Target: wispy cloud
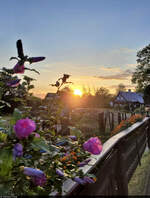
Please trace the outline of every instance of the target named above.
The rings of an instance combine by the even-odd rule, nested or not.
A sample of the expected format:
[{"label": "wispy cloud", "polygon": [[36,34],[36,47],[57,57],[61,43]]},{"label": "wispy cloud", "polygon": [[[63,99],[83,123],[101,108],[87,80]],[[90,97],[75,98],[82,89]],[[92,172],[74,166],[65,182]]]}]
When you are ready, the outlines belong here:
[{"label": "wispy cloud", "polygon": [[105,80],[125,80],[129,78],[130,76],[131,78],[132,73],[133,72],[129,69],[126,70],[121,72],[122,73],[116,73],[116,74],[101,76],[103,75],[98,76],[94,76],[95,78],[99,78]]},{"label": "wispy cloud", "polygon": [[112,52],[119,53],[127,53],[127,54],[131,53],[135,53],[137,50],[136,49],[124,48],[118,48],[120,49],[116,49],[112,50]]},{"label": "wispy cloud", "polygon": [[131,69],[135,69],[137,65],[137,63],[133,64],[126,64],[126,67]]},{"label": "wispy cloud", "polygon": [[[134,89],[136,87],[134,85],[128,84],[123,84],[126,86],[124,87],[128,89],[129,88]],[[116,85],[112,85],[108,86],[108,88],[113,89],[114,89],[118,88],[118,84]]]}]

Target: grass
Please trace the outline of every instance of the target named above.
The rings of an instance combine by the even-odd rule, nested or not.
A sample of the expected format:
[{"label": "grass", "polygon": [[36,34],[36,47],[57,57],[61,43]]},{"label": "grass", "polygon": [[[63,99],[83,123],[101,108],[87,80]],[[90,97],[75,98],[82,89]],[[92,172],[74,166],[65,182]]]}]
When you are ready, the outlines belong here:
[{"label": "grass", "polygon": [[129,194],[130,195],[145,195],[145,191],[146,185],[148,181],[148,177],[150,177],[150,151],[146,151],[143,155],[142,159],[141,160],[141,166],[138,166],[131,179],[128,186]]}]

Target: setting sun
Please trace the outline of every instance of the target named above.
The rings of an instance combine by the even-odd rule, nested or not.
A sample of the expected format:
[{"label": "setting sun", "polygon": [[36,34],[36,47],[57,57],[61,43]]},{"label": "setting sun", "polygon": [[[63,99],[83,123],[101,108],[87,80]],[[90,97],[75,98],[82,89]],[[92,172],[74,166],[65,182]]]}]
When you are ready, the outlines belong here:
[{"label": "setting sun", "polygon": [[78,89],[75,89],[74,91],[74,95],[77,95],[82,96],[82,91]]}]

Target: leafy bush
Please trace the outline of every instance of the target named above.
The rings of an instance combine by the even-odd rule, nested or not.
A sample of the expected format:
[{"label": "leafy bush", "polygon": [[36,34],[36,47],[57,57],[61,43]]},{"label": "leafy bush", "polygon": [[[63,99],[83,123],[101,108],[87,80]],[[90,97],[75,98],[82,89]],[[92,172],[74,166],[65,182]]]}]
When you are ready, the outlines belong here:
[{"label": "leafy bush", "polygon": [[[66,74],[56,82],[57,94],[53,101],[45,106],[40,105],[38,108],[37,105],[41,104],[41,101],[31,95],[28,91],[34,87],[30,84],[34,79],[27,76],[24,76],[22,84],[20,83],[20,79],[12,75],[18,73],[24,73],[25,69],[36,71],[25,67],[24,64],[27,60],[30,63],[37,62],[45,59],[45,57],[32,57],[24,56],[22,44],[21,40],[17,40],[18,58],[14,57],[10,58],[19,60],[12,70],[4,68],[0,74],[3,80],[0,81],[1,91],[0,93],[2,106],[3,105],[7,104],[7,100],[13,106],[12,110],[15,106],[15,102],[21,102],[18,104],[27,104],[30,106],[25,106],[21,111],[15,108],[11,120],[0,120],[0,191],[1,195],[51,195],[55,190],[61,194],[62,188],[62,183],[69,178],[80,184],[93,183],[96,181],[95,176],[88,174],[84,175],[80,167],[82,167],[90,162],[90,154],[100,154],[102,148],[101,141],[96,137],[91,138],[85,142],[84,138],[79,130],[74,127],[71,128],[71,135],[63,137],[57,135],[50,125],[45,128],[42,127],[41,119],[42,117],[45,125],[46,120],[49,125],[52,118],[52,125],[59,120],[61,111],[59,98],[60,88],[63,84],[70,83],[66,81],[70,75]],[[32,109],[36,104],[36,112],[33,113]]]},{"label": "leafy bush", "polygon": [[[89,177],[94,182],[96,178],[92,175],[84,175],[80,167],[87,164],[91,160],[87,158],[90,157],[90,151],[98,155],[101,151],[102,147],[98,138],[96,143],[91,140],[85,144],[84,139],[79,131],[74,128],[71,136],[66,137],[56,136],[54,131],[49,131],[49,138],[45,138],[44,135],[45,135],[44,131],[35,130],[36,126],[35,122],[30,119],[24,117],[24,115],[17,109],[14,110],[13,116],[9,123],[6,127],[3,120],[0,124],[0,149],[1,147],[0,156],[0,183],[1,195],[49,195],[56,189],[60,194],[61,192],[62,183],[68,178],[78,182],[85,182],[85,178]],[[93,150],[96,145],[98,146],[96,151]],[[92,144],[96,144],[93,148],[92,149]],[[73,136],[74,133],[77,136]],[[88,144],[91,144],[90,148]],[[89,151],[88,153],[86,149]]]}]

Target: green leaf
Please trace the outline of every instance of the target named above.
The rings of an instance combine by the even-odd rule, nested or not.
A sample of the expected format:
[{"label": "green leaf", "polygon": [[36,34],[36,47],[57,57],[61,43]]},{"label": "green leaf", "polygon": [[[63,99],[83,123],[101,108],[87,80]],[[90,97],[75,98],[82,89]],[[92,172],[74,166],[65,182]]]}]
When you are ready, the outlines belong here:
[{"label": "green leaf", "polygon": [[1,107],[0,105],[0,109],[1,109],[6,106],[3,105]]},{"label": "green leaf", "polygon": [[[2,100],[0,100],[0,103],[4,104],[4,106],[7,105],[5,106],[11,107],[11,105],[9,103]],[[2,109],[2,106],[1,107]]]},{"label": "green leaf", "polygon": [[0,131],[0,141],[5,142],[7,138],[7,134],[3,133],[4,132]]},{"label": "green leaf", "polygon": [[11,184],[7,182],[8,183],[0,184],[0,195],[2,196],[6,195],[5,196],[7,195],[8,197],[11,193],[12,185]]},{"label": "green leaf", "polygon": [[22,113],[19,109],[15,108],[13,114],[13,120],[17,121],[18,120],[19,120],[23,118],[23,114]]},{"label": "green leaf", "polygon": [[29,85],[28,87],[28,91],[29,90],[34,88],[34,85]]},{"label": "green leaf", "polygon": [[16,102],[20,102],[24,100],[23,99],[18,97],[16,97],[12,99]]},{"label": "green leaf", "polygon": [[8,149],[2,149],[4,150],[0,150],[0,177],[4,177],[2,178],[6,179],[11,176],[11,172],[13,160],[12,155],[12,150]]},{"label": "green leaf", "polygon": [[36,136],[31,144],[32,148],[36,150],[40,150],[41,149],[46,151],[47,153],[52,154],[53,151],[57,151],[58,150],[55,146],[51,145],[47,145],[43,138],[36,138]]},{"label": "green leaf", "polygon": [[52,130],[50,132],[54,137],[56,133],[56,132]]},{"label": "green leaf", "polygon": [[0,120],[0,125],[1,127],[5,127],[7,123],[7,120],[1,119]]}]

